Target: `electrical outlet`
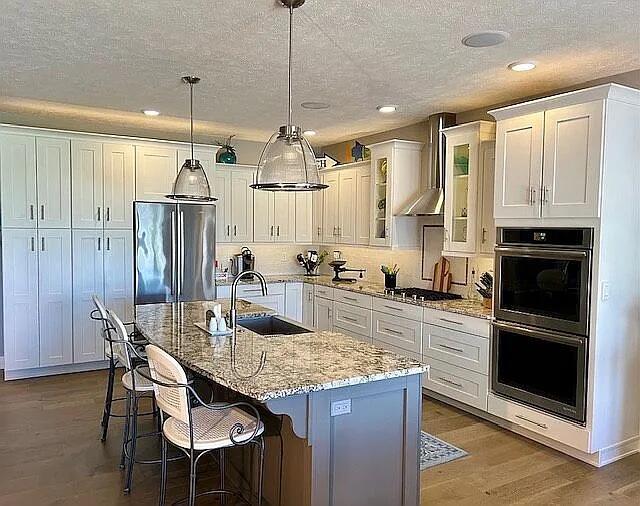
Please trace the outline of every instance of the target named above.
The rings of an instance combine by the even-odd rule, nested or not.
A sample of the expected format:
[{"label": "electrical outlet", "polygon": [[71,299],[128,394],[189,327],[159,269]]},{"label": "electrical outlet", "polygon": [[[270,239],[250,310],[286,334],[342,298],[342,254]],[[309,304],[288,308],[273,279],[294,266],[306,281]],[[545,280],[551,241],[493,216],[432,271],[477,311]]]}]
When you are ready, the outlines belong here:
[{"label": "electrical outlet", "polygon": [[601,300],[604,301],[608,300],[610,297],[610,286],[609,282],[605,281],[604,280],[601,284]]},{"label": "electrical outlet", "polygon": [[345,415],[351,413],[351,399],[344,399],[346,400],[335,401],[331,403],[331,417]]},{"label": "electrical outlet", "polygon": [[286,252],[282,252],[281,255],[281,260],[282,262],[286,262],[288,259],[287,254]]}]

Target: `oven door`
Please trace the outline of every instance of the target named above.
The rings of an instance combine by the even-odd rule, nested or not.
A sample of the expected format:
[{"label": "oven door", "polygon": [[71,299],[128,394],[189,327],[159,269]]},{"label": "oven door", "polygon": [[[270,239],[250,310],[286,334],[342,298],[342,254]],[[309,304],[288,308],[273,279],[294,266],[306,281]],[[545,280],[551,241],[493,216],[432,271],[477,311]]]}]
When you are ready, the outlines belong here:
[{"label": "oven door", "polygon": [[491,380],[493,392],[572,420],[584,423],[586,415],[587,353],[587,338],[548,332],[511,324],[493,323]]},{"label": "oven door", "polygon": [[577,249],[565,250],[544,248],[510,247],[497,246],[495,250],[496,254],[496,286],[495,315],[496,319],[586,336],[588,332],[591,256],[590,251]]}]

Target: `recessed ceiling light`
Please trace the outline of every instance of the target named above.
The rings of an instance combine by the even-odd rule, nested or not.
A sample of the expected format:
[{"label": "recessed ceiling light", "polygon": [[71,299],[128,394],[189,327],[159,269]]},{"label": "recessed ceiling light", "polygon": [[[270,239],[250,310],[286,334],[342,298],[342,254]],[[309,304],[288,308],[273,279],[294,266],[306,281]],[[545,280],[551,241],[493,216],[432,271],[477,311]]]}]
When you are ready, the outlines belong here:
[{"label": "recessed ceiling light", "polygon": [[377,110],[382,113],[389,114],[387,113],[392,113],[397,111],[397,106],[393,105],[382,105],[377,107]]},{"label": "recessed ceiling light", "polygon": [[156,110],[145,109],[141,111],[148,116],[156,116],[160,115],[160,112]]},{"label": "recessed ceiling light", "polygon": [[327,109],[331,106],[327,103],[321,102],[308,101],[306,102],[301,103],[301,107],[307,109],[316,110],[320,110]]},{"label": "recessed ceiling light", "polygon": [[303,135],[306,136],[315,136],[317,132],[313,130],[305,130],[304,132],[303,130]]},{"label": "recessed ceiling light", "polygon": [[533,62],[515,62],[508,65],[508,69],[518,72],[528,71],[533,70],[536,66],[537,65]]},{"label": "recessed ceiling light", "polygon": [[509,33],[502,31],[485,31],[481,32],[473,33],[464,37],[461,42],[466,46],[476,48],[481,48],[495,46],[503,43],[509,38]]}]

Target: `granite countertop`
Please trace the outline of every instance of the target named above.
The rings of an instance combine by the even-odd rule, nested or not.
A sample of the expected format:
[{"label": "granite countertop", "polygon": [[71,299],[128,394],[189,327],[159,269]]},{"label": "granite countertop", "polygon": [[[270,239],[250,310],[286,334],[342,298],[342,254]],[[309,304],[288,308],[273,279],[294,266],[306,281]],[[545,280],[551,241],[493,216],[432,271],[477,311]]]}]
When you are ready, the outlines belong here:
[{"label": "granite countertop", "polygon": [[[265,278],[268,283],[302,282],[310,284],[315,284],[373,296],[448,312],[490,320],[492,316],[492,310],[484,307],[480,301],[469,299],[462,299],[439,301],[416,301],[385,293],[384,285],[363,279],[357,279],[357,283],[333,283],[331,275],[321,275],[316,277],[291,274],[284,274],[280,275],[266,275]],[[215,281],[219,286],[223,286],[232,284],[232,279]],[[244,284],[257,284],[256,280],[240,282]]]},{"label": "granite countertop", "polygon": [[[226,387],[258,401],[264,401],[294,395],[422,373],[428,368],[423,364],[339,333],[318,331],[295,335],[263,336],[237,326],[234,336],[216,339],[197,327],[195,323],[204,321],[206,309],[211,309],[215,301],[171,304],[156,304],[135,306],[135,325],[147,340],[168,352],[185,366]],[[237,304],[238,317],[276,314],[272,310],[238,299]],[[221,300],[223,314],[229,310],[229,300]],[[264,366],[260,365],[264,355]]]}]

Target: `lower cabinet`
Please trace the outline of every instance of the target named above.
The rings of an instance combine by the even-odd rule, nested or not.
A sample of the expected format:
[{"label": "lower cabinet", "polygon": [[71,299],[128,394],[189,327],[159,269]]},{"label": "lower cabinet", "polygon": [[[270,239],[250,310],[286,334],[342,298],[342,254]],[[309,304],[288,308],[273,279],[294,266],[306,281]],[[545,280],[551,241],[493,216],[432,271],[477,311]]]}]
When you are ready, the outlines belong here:
[{"label": "lower cabinet", "polygon": [[487,410],[488,381],[486,375],[481,374],[434,359],[428,356],[424,356],[423,361],[430,367],[428,373],[423,374],[423,386],[438,393],[485,411]]},{"label": "lower cabinet", "polygon": [[286,283],[285,290],[285,315],[286,317],[301,323],[303,322],[303,283]]},{"label": "lower cabinet", "polygon": [[366,308],[355,306],[341,302],[334,301],[333,321],[334,329],[352,336],[371,342],[371,310]]},{"label": "lower cabinet", "polygon": [[333,301],[316,296],[314,300],[314,328],[320,330],[333,331]]},{"label": "lower cabinet", "polygon": [[312,327],[314,326],[314,285],[304,283],[303,286],[302,311],[302,315],[303,317],[302,322],[305,326]]},{"label": "lower cabinet", "polygon": [[268,285],[267,295],[263,296],[260,285],[244,285],[238,286],[236,294],[237,298],[241,298],[250,302],[255,303],[273,310],[282,315],[286,315],[286,308],[285,283],[274,283]]},{"label": "lower cabinet", "polygon": [[372,334],[374,340],[404,349],[418,354],[422,354],[422,322],[411,320],[397,316],[392,316],[387,314],[373,311],[373,325]]}]

